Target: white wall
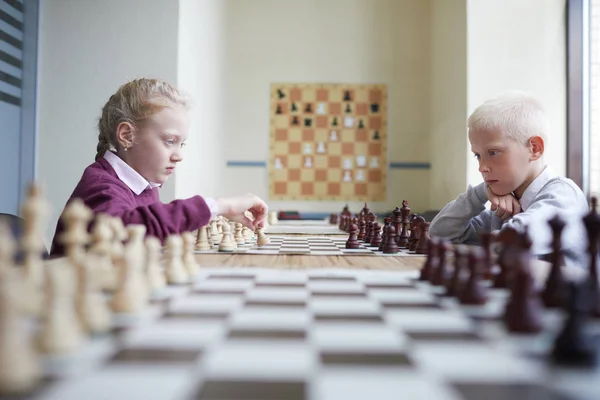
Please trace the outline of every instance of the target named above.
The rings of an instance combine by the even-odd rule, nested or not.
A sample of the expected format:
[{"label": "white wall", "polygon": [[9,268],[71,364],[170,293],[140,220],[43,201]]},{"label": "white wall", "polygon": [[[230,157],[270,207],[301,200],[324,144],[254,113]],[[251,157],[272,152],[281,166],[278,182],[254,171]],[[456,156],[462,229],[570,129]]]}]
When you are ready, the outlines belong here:
[{"label": "white wall", "polygon": [[[527,91],[536,96],[544,103],[550,123],[551,133],[547,143],[545,160],[560,174],[566,174],[566,53],[565,42],[566,0],[486,0],[468,0],[468,109],[470,113],[484,100],[508,89],[516,88]],[[482,181],[475,158],[469,157],[469,183],[478,183]]]},{"label": "white wall", "polygon": [[[388,160],[400,162],[428,162],[428,155],[430,39],[429,2],[421,0],[254,0],[250,1],[228,0],[225,19],[224,102],[227,115],[223,132],[224,146],[222,167],[226,160],[269,160],[269,85],[273,82],[342,83],[385,83],[389,85]],[[369,204],[373,210],[388,210],[407,200],[418,209],[428,203],[428,170],[391,170],[388,174],[388,201]],[[224,171],[223,190],[227,193],[249,191],[268,198],[268,176],[265,168],[228,168]],[[304,211],[340,211],[344,204],[339,202],[273,202],[269,203],[272,209],[288,209]],[[363,204],[349,203],[356,211]]]},{"label": "white wall", "polygon": [[[47,245],[51,241],[57,219],[64,205],[80,178],[85,167],[94,162],[98,134],[96,126],[103,105],[119,86],[129,80],[143,76],[160,78],[175,82],[177,78],[177,29],[178,11],[177,2],[169,0],[88,0],[84,1],[66,0],[42,1],[40,16],[39,104],[39,153],[38,176],[45,189],[53,210],[46,236]],[[174,187],[172,182],[162,189],[161,197],[166,201],[173,198]]]},{"label": "white wall", "polygon": [[225,2],[221,0],[179,0],[178,55],[177,63],[178,75],[177,86],[191,97],[191,110],[190,133],[185,150],[183,162],[179,164],[174,175],[175,181],[175,198],[185,198],[198,194],[214,196],[219,194],[223,162],[221,147],[225,145],[219,136],[223,129],[223,119],[226,114],[222,95],[225,85],[223,73],[224,31],[223,23]]},{"label": "white wall", "polygon": [[467,176],[467,138],[466,133],[468,72],[467,67],[467,42],[466,5],[464,0],[432,0],[431,45],[431,62],[430,155],[431,169],[429,185],[429,208],[438,210],[466,188]]}]

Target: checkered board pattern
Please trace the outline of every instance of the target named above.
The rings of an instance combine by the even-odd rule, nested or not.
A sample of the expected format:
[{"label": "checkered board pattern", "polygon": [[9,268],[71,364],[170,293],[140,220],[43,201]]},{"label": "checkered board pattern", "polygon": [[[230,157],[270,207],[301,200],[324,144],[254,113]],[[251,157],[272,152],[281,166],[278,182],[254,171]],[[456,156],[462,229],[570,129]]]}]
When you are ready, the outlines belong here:
[{"label": "checkered board pattern", "polygon": [[[510,335],[502,328],[501,315],[507,295],[504,290],[495,290],[487,307],[462,307],[453,300],[441,297],[429,285],[414,283],[415,274],[385,271],[312,270],[302,271],[251,269],[206,269],[199,274],[191,286],[169,288],[167,299],[158,302],[142,316],[122,316],[119,330],[105,337],[96,337],[74,354],[46,360],[47,381],[30,398],[41,400],[67,400],[134,399],[154,400],[197,399],[266,399],[307,400],[400,399],[455,400],[539,399],[586,400],[598,399],[600,369],[571,370],[550,364],[546,357],[563,315],[548,312],[545,319],[547,328],[544,333],[531,336]],[[600,333],[600,323],[596,322],[589,329]]]},{"label": "checkered board pattern", "polygon": [[269,162],[270,196],[271,200],[329,200],[384,201],[386,197],[387,155],[387,86],[380,84],[365,85],[349,84],[295,84],[273,83],[270,90],[270,158]]},{"label": "checkered board pattern", "polygon": [[326,221],[296,220],[290,220],[288,221],[280,221],[274,225],[268,225],[265,230],[266,233],[271,234],[277,234],[281,235],[290,234],[317,235],[344,235],[348,236],[347,232],[340,230],[337,224],[330,224]]},{"label": "checkered board pattern", "polygon": [[[423,255],[402,248],[398,253],[389,254],[385,254],[376,247],[372,247],[365,243],[360,242],[360,248],[356,249],[345,249],[348,234],[345,236],[279,236],[269,235],[270,243],[259,248],[254,240],[248,244],[240,246],[232,252],[237,253],[263,255],[297,255],[330,256],[348,256],[352,255],[371,256],[414,256],[423,257]],[[218,245],[215,245],[212,251],[194,251],[198,254],[208,253],[231,254],[231,253],[218,253]]]}]

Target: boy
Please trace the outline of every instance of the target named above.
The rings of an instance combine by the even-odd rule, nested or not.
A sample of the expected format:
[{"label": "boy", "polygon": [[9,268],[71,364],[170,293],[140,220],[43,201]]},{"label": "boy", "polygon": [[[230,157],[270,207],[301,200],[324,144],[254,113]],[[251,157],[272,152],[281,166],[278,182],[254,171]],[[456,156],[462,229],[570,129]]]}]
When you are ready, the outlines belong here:
[{"label": "boy", "polygon": [[[512,227],[521,232],[526,229],[533,244],[531,250],[534,255],[541,256],[551,253],[552,232],[547,222],[558,213],[567,224],[561,236],[566,265],[585,267],[587,263],[586,247],[587,237],[581,219],[590,209],[584,194],[572,180],[557,175],[543,160],[545,142],[548,132],[548,124],[540,102],[525,93],[513,91],[502,94],[483,103],[468,118],[468,135],[472,151],[479,163],[479,171],[485,181],[477,186],[469,186],[466,191],[444,207],[430,224],[430,235],[445,238],[455,243],[477,243],[480,233],[497,231],[507,227]],[[490,204],[489,210],[484,207],[489,200]]]}]

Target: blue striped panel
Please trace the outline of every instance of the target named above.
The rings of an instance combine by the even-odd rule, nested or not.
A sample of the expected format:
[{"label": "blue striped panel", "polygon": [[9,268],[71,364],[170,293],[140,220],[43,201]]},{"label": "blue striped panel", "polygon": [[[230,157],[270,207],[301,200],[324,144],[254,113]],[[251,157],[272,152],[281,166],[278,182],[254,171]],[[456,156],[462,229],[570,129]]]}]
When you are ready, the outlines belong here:
[{"label": "blue striped panel", "polygon": [[0,20],[0,29],[16,39],[23,41],[23,32],[17,29],[11,25],[2,20]]},{"label": "blue striped panel", "polygon": [[23,13],[9,5],[9,4],[3,1],[0,1],[0,10],[4,11],[4,12],[20,22],[23,23],[24,19]]},{"label": "blue striped panel", "polygon": [[13,57],[18,58],[16,59],[22,60],[23,57],[21,49],[16,48],[8,43],[4,42],[5,41],[0,40],[0,51],[2,51],[8,54]]},{"label": "blue striped panel", "polygon": [[266,167],[267,163],[264,161],[227,161],[227,166],[230,167]]},{"label": "blue striped panel", "polygon": [[0,71],[2,71],[15,77],[21,79],[22,77],[22,71],[21,69],[16,67],[1,60],[0,61]]},{"label": "blue striped panel", "polygon": [[16,87],[0,80],[0,92],[2,92],[15,97],[20,98],[22,97],[22,92],[21,88]]}]

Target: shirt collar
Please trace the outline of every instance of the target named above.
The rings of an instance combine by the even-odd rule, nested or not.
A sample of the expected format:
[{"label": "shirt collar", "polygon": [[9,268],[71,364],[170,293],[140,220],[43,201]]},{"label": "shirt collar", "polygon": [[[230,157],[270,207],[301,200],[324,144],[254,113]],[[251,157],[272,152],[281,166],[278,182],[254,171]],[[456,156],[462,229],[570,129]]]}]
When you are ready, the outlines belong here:
[{"label": "shirt collar", "polygon": [[153,183],[148,181],[144,178],[136,171],[119,157],[111,151],[106,151],[103,158],[109,163],[114,170],[120,180],[126,184],[136,195],[139,195],[148,188],[160,187],[160,184]]},{"label": "shirt collar", "polygon": [[545,166],[543,170],[530,184],[526,189],[523,194],[519,202],[523,211],[526,211],[530,207],[534,200],[537,195],[549,180],[556,176],[556,174],[550,166]]}]

